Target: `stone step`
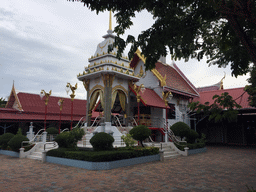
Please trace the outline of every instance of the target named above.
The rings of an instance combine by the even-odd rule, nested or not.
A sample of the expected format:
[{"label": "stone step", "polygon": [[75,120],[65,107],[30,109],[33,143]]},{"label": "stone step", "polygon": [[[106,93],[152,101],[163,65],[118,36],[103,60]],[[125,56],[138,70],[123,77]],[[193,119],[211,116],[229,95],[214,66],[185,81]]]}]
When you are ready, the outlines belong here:
[{"label": "stone step", "polygon": [[42,160],[42,157],[32,155],[28,155],[27,158],[37,160]]},{"label": "stone step", "polygon": [[164,158],[173,158],[181,156],[181,154],[175,153],[176,154],[165,155],[164,153]]}]

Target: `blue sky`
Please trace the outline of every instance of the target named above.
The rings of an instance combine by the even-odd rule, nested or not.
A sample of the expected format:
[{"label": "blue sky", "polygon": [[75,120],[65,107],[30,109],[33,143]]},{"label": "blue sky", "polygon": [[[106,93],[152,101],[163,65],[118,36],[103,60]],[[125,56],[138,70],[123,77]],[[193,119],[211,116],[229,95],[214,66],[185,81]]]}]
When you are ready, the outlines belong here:
[{"label": "blue sky", "polygon": [[[73,85],[78,82],[78,87],[75,98],[86,99],[86,92],[81,82],[77,80],[77,74],[82,72],[84,67],[88,65],[88,59],[95,53],[97,45],[103,40],[102,36],[106,34],[108,29],[109,13],[107,12],[97,14],[91,11],[81,3],[77,2],[71,2],[64,0],[24,0],[20,1],[14,0],[2,0],[0,6],[0,96],[5,98],[9,96],[13,82],[14,80],[16,90],[24,92],[39,94],[42,88],[48,93],[51,89],[54,96],[68,97],[65,91],[65,87],[68,81]],[[223,76],[225,71],[227,75],[224,81],[224,88],[233,88],[245,86],[247,83],[246,79],[250,76],[241,76],[237,78],[231,77],[231,72],[229,67],[224,69],[213,66],[209,67],[205,60],[191,60],[187,62],[181,61],[174,61],[193,84],[197,87],[209,85],[217,83]],[[142,31],[154,24],[151,15],[146,12],[143,12],[136,15],[132,28],[125,33],[124,38],[129,34],[137,36]],[[166,63],[172,63],[169,55]],[[115,18],[113,18],[113,26],[115,26]]]}]

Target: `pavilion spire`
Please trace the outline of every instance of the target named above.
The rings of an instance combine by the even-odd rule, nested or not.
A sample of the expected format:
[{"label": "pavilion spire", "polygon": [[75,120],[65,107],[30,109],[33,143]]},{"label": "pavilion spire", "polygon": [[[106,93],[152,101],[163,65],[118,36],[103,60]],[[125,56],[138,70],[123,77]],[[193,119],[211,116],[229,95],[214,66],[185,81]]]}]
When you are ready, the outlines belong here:
[{"label": "pavilion spire", "polygon": [[109,16],[109,30],[113,31],[112,30],[112,11],[110,9]]}]

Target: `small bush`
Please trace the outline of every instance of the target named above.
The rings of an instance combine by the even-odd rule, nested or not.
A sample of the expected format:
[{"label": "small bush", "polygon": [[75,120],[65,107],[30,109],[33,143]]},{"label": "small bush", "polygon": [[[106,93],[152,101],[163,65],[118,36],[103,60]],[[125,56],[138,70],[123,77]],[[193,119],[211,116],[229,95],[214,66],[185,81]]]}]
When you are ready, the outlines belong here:
[{"label": "small bush", "polygon": [[91,145],[92,145],[94,150],[98,151],[103,150],[110,150],[114,147],[112,145],[114,141],[114,138],[110,135],[104,132],[99,132],[101,133],[96,133],[90,140]]},{"label": "small bush", "polygon": [[21,147],[22,140],[23,141],[29,141],[29,140],[26,136],[18,134],[14,136],[8,143],[8,145],[11,149],[13,151],[19,152],[19,150]]},{"label": "small bush", "polygon": [[195,141],[198,137],[199,139],[199,135],[195,130],[191,129],[190,128],[189,133],[186,137],[186,141],[189,143],[195,143]]},{"label": "small bush", "polygon": [[144,146],[142,142],[144,140],[148,138],[151,134],[151,130],[147,127],[144,125],[140,125],[138,126],[137,126],[131,129],[129,133],[131,134],[132,138],[138,141],[140,141],[140,142],[143,148]]},{"label": "small bush", "polygon": [[187,137],[190,133],[190,128],[186,123],[182,122],[178,122],[174,124],[170,127],[170,128],[177,137],[178,135],[181,139],[182,141],[183,137]]},{"label": "small bush", "polygon": [[54,135],[59,134],[59,130],[58,129],[54,127],[49,127],[51,128],[47,128],[46,131],[48,134]]},{"label": "small bush", "polygon": [[14,134],[10,133],[6,133],[0,136],[0,144],[1,148],[5,150],[5,148],[6,150],[8,146],[8,142],[14,137]]},{"label": "small bush", "polygon": [[204,143],[205,144],[207,140],[206,141],[206,136],[203,132],[201,135],[201,138],[196,140],[199,142],[197,143]]},{"label": "small bush", "polygon": [[120,136],[122,137],[120,138],[125,142],[126,146],[126,147],[130,147],[136,144],[136,143],[135,139],[134,141],[132,137],[129,133],[125,135]]}]

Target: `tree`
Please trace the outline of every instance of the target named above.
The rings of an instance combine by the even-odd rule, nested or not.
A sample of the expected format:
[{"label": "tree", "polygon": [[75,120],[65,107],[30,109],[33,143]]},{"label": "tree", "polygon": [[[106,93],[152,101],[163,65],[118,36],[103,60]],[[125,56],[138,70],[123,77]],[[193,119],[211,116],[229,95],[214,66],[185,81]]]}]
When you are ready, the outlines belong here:
[{"label": "tree", "polygon": [[248,78],[248,83],[249,81],[250,85],[245,86],[245,90],[249,95],[249,102],[250,100],[249,104],[254,107],[256,107],[256,67],[254,66],[251,71],[250,74],[251,75],[249,79]]},{"label": "tree", "polygon": [[212,99],[214,100],[213,104],[209,105],[209,102],[204,103],[206,104],[201,104],[197,101],[198,102],[193,102],[188,105],[188,107],[192,110],[190,111],[194,111],[199,114],[199,113],[203,113],[204,117],[202,118],[209,117],[209,120],[215,119],[215,122],[220,122],[224,120],[228,120],[230,122],[236,121],[238,112],[238,111],[234,109],[238,109],[242,107],[241,106],[237,104],[235,100],[233,100],[232,96],[229,95],[228,92],[225,92],[220,95],[214,95]]},{"label": "tree", "polygon": [[[120,57],[125,47],[130,43],[132,44],[129,54],[129,59],[133,58],[134,53],[139,46],[143,54],[146,58],[146,69],[151,69],[155,67],[155,63],[162,55],[166,56],[168,49],[173,59],[179,59],[183,58],[187,61],[191,58],[196,58],[200,60],[206,55],[209,65],[217,65],[220,67],[224,67],[231,63],[232,75],[236,76],[248,73],[250,61],[256,64],[256,46],[255,42],[256,36],[256,8],[255,1],[251,0],[152,0],[122,0],[118,1],[114,0],[79,0],[93,11],[102,12],[106,10],[111,10],[115,12],[115,16],[118,24],[114,30],[117,36],[113,47],[118,46],[118,51],[117,56]],[[133,25],[132,18],[135,17],[135,13],[146,10],[153,16],[155,23],[148,29],[139,34],[137,38],[129,35],[125,41],[120,36]]]},{"label": "tree", "polygon": [[0,108],[4,108],[6,104],[6,102],[4,98],[0,98]]}]

